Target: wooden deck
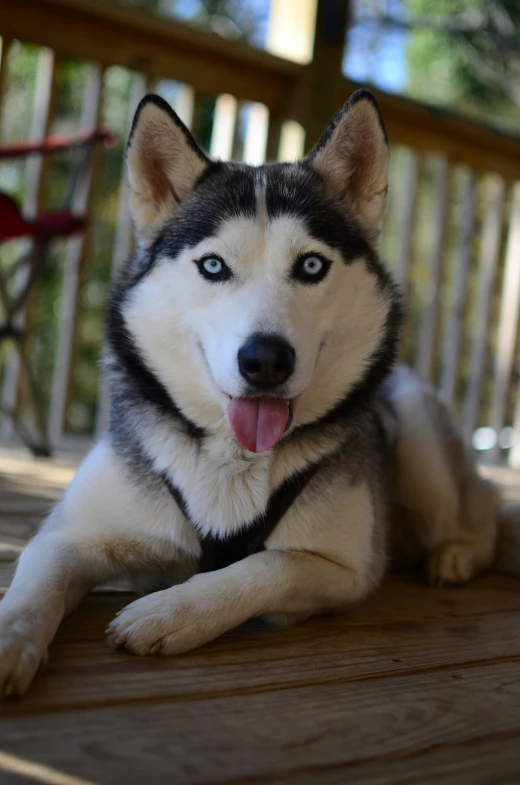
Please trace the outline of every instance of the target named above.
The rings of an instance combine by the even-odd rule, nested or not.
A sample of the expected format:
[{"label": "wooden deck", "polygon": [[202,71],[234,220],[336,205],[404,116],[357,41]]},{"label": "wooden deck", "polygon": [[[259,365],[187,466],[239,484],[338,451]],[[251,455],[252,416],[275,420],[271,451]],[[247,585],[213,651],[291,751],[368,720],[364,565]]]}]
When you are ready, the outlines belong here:
[{"label": "wooden deck", "polygon": [[[194,653],[171,659],[138,658],[108,650],[102,631],[117,610],[128,601],[128,595],[116,590],[97,591],[63,624],[50,653],[50,661],[25,699],[5,704],[0,709],[0,783],[27,783],[141,785],[196,783],[274,783],[278,785],[341,785],[345,783],[415,785],[438,783],[512,785],[520,782],[520,584],[515,580],[490,574],[464,588],[435,590],[425,587],[417,575],[390,577],[376,596],[338,617],[315,619],[283,633],[251,624]],[[0,586],[7,584],[14,557],[73,471],[74,459],[44,463],[28,459],[23,453],[0,452]],[[512,489],[517,478],[507,476]]]}]

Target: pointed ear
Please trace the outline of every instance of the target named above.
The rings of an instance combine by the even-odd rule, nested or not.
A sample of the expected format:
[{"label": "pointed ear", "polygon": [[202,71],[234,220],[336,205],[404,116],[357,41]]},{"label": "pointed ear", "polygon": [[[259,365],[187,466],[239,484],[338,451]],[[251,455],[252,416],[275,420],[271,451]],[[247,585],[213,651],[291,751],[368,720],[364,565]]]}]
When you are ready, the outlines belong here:
[{"label": "pointed ear", "polygon": [[375,239],[379,233],[385,208],[388,182],[389,149],[385,126],[374,96],[368,90],[362,89],[355,92],[336,115],[307,159],[323,178],[329,191],[349,209]]},{"label": "pointed ear", "polygon": [[147,95],[141,101],[135,114],[126,152],[130,190],[130,203],[138,234],[142,240],[150,242],[159,230],[175,213],[209,163],[208,159],[177,115],[163,99],[154,95]]}]

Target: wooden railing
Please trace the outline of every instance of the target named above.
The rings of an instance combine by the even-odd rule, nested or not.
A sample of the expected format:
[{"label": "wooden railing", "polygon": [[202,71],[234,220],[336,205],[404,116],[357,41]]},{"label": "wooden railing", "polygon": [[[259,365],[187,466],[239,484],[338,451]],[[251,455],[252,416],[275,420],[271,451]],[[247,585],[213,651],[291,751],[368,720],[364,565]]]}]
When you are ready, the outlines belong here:
[{"label": "wooden railing", "polygon": [[[505,440],[513,425],[520,434],[520,406],[518,400],[518,327],[520,292],[520,140],[449,113],[375,90],[393,146],[390,201],[383,242],[384,256],[408,292],[409,316],[402,357],[435,383],[457,410],[468,437],[480,426],[489,426]],[[110,79],[115,67],[124,70],[131,83],[124,120],[116,130],[124,139],[137,101],[150,88],[172,99],[179,113],[215,154],[257,161],[295,156],[310,145],[338,107],[355,87],[341,73],[346,21],[341,15],[332,26],[327,16],[339,6],[329,0],[319,0],[312,62],[298,63],[135,9],[97,0],[0,0],[0,30],[3,40],[0,68],[0,108],[8,105],[10,55],[15,40],[41,47],[38,62],[38,82],[33,91],[32,124],[26,135],[41,137],[53,127],[60,68],[71,58],[88,62],[78,127],[87,128],[110,115]],[[64,432],[77,430],[100,431],[106,422],[102,382],[95,416],[92,390],[78,405],[78,373],[96,375],[95,356],[101,344],[101,318],[92,335],[85,336],[85,326],[93,310],[102,311],[102,304],[90,296],[99,283],[105,297],[110,275],[132,252],[132,232],[124,185],[122,145],[109,155],[118,157],[121,186],[106,193],[99,181],[104,171],[105,152],[94,159],[90,178],[75,207],[88,210],[92,217],[90,235],[67,243],[64,251],[61,293],[56,299],[55,355],[49,392],[49,435],[58,444]],[[49,184],[49,171],[36,159],[26,169],[24,203],[27,212],[36,212],[42,204]],[[8,358],[4,375],[4,401],[17,401],[19,376],[14,360]],[[111,247],[108,262],[105,246],[100,258],[96,237],[97,220],[108,226]],[[37,297],[26,314],[29,340],[37,340]],[[494,461],[505,456],[498,442],[486,452]],[[91,413],[75,422],[74,407],[79,405]],[[520,463],[520,445],[508,452],[512,463]],[[207,102],[216,100],[208,128]],[[101,270],[96,259],[106,259]]]}]

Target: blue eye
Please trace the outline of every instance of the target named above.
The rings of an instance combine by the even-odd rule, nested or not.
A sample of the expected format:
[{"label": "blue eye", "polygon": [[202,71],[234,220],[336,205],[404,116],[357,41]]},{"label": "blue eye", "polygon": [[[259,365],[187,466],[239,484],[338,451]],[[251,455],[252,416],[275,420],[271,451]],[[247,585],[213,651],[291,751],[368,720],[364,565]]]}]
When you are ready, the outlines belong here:
[{"label": "blue eye", "polygon": [[312,276],[318,275],[321,271],[323,267],[323,261],[319,258],[315,256],[310,256],[305,259],[302,266],[302,269],[307,275]]},{"label": "blue eye", "polygon": [[292,270],[292,278],[297,281],[304,284],[316,284],[322,281],[326,276],[331,266],[331,262],[320,254],[313,253],[299,257],[294,264]]},{"label": "blue eye", "polygon": [[213,282],[221,282],[229,280],[234,276],[231,270],[220,257],[213,255],[208,255],[200,259],[195,261],[199,272],[206,280]]},{"label": "blue eye", "polygon": [[222,264],[220,260],[216,258],[208,258],[203,261],[202,265],[205,271],[210,274],[213,275],[221,273],[222,269]]}]

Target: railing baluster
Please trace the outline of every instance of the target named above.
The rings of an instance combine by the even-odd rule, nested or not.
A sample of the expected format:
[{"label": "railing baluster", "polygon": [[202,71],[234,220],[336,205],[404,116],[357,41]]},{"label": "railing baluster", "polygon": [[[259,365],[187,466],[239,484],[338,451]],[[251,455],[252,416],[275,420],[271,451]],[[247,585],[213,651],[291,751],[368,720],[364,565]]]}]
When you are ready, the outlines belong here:
[{"label": "railing baluster", "polygon": [[182,84],[174,104],[175,110],[185,125],[190,129],[192,128],[194,114],[195,100],[195,92],[191,86]]},{"label": "railing baluster", "polygon": [[438,293],[441,280],[444,254],[444,244],[446,232],[448,208],[448,198],[449,168],[447,160],[443,157],[439,157],[436,163],[435,176],[435,205],[434,209],[432,253],[429,266],[425,300],[416,358],[416,368],[418,375],[427,380],[431,378],[433,360],[434,354],[439,305]]},{"label": "railing baluster", "polygon": [[237,119],[237,101],[231,94],[223,94],[218,97],[215,108],[214,119],[209,153],[212,157],[224,160],[229,160],[232,155],[234,130]]},{"label": "railing baluster", "polygon": [[266,154],[268,127],[268,108],[262,104],[255,103],[250,105],[247,120],[243,157],[244,161],[250,164],[257,165],[263,164],[266,158]]},{"label": "railing baluster", "polygon": [[266,161],[271,162],[275,162],[279,160],[283,160],[282,148],[282,137],[284,124],[282,114],[270,112],[268,124],[266,150]]},{"label": "railing baluster", "polygon": [[[282,125],[277,158],[272,160],[288,161],[289,162],[299,160],[304,155],[305,147],[305,130],[298,122],[291,120],[286,120]],[[269,150],[269,134],[268,136],[268,152]],[[269,156],[266,160],[271,160]]]},{"label": "railing baluster", "polygon": [[[128,187],[126,163],[126,156],[123,157],[120,182],[118,211],[111,266],[111,280],[115,276],[123,264],[130,259],[133,249],[133,230],[132,219],[128,196]],[[101,369],[99,381],[95,429],[96,436],[100,437],[108,427],[109,413],[109,398],[105,375]],[[128,105],[126,137],[128,137],[136,108],[143,97],[151,88],[150,80],[143,74],[136,73],[133,78],[133,82],[130,100]]]},{"label": "railing baluster", "polygon": [[[42,49],[38,58],[38,68],[34,92],[34,99],[29,137],[34,140],[41,140],[49,133],[52,122],[54,99],[56,83],[55,76],[55,55],[51,49]],[[27,217],[34,218],[40,210],[44,185],[44,161],[42,155],[33,155],[26,161],[25,176],[25,187],[22,211]],[[20,358],[16,350],[12,349],[6,358],[2,396],[3,407],[10,412],[18,406],[20,391]],[[13,434],[12,422],[7,418],[3,418],[0,433],[2,439],[9,439]],[[31,258],[34,246],[33,241],[24,241],[20,246],[21,255],[25,255],[27,259]],[[22,287],[28,271],[22,269],[15,277],[15,287]],[[22,329],[27,322],[28,309],[27,305],[19,319],[19,325]],[[5,85],[7,68],[3,67],[4,76],[3,80]],[[29,301],[29,308],[32,301],[32,296]],[[22,340],[26,343],[27,335]]]},{"label": "railing baluster", "polygon": [[[74,346],[77,334],[79,309],[78,302],[81,283],[81,269],[84,263],[86,246],[86,236],[85,232],[68,240],[65,258],[59,317],[56,355],[49,415],[48,435],[52,446],[60,443],[62,437],[73,363]],[[95,128],[99,122],[101,100],[103,69],[99,64],[90,64],[83,100],[81,127],[87,130]],[[93,150],[90,166],[81,188],[77,192],[72,208],[74,212],[81,215],[88,212],[91,191],[93,163],[95,152]]]},{"label": "railing baluster", "polygon": [[[503,284],[494,370],[494,386],[491,404],[490,425],[497,432],[497,438],[504,425],[506,410],[507,395],[512,373],[516,346],[520,303],[520,181],[514,185],[505,264],[505,268]],[[495,463],[499,455],[498,439],[489,456]]]},{"label": "railing baluster", "polygon": [[486,204],[479,259],[478,287],[469,356],[469,364],[462,418],[462,427],[467,439],[470,440],[476,427],[485,373],[485,364],[489,324],[490,311],[500,250],[504,204],[504,196],[505,188],[503,178],[493,175],[488,178]]},{"label": "railing baluster", "polygon": [[455,261],[451,287],[449,309],[444,338],[441,365],[441,373],[440,392],[448,403],[453,404],[458,371],[460,367],[459,358],[459,349],[464,318],[467,293],[467,280],[471,258],[474,224],[476,192],[476,179],[474,171],[470,171],[466,174],[462,192],[462,213],[459,226],[459,235],[457,240]]},{"label": "railing baluster", "polygon": [[4,38],[0,39],[0,116],[3,109],[3,102],[7,83],[8,69],[8,59],[12,44],[11,40]]},{"label": "railing baluster", "polygon": [[406,149],[405,169],[402,181],[402,190],[400,196],[400,201],[402,208],[399,212],[397,221],[398,227],[399,246],[397,255],[396,272],[399,283],[405,290],[407,285],[410,256],[416,210],[416,202],[419,168],[419,157],[414,151]]},{"label": "railing baluster", "polygon": [[241,134],[244,120],[244,113],[246,110],[246,103],[240,100],[237,105],[237,111],[233,139],[231,159],[235,161],[239,161],[243,160],[244,148],[244,140]]}]

